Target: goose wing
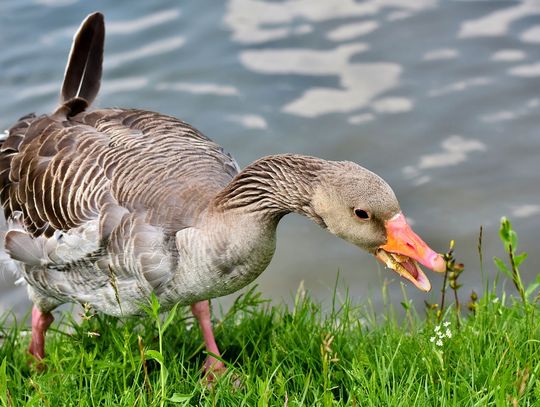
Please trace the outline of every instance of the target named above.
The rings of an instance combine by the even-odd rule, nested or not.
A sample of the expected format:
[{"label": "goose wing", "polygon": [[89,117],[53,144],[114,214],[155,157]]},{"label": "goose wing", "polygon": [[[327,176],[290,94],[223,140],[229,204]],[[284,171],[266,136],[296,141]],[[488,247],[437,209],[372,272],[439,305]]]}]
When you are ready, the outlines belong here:
[{"label": "goose wing", "polygon": [[[0,198],[7,218],[20,211],[25,229],[35,237],[42,235],[51,236],[56,230],[67,231],[104,215],[102,211],[116,206],[130,212],[145,212],[149,223],[173,231],[192,226],[209,201],[239,172],[235,160],[219,146],[189,125],[175,118],[148,111],[120,109],[103,109],[79,114],[62,120],[47,116],[23,118],[11,129],[0,150]],[[106,237],[110,225],[102,225],[102,237]]]}]

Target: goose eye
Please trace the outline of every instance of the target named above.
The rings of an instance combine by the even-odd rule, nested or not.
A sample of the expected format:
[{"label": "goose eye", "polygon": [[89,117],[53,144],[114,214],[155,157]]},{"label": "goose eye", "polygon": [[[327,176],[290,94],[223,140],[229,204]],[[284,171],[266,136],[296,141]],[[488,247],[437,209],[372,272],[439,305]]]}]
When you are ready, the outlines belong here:
[{"label": "goose eye", "polygon": [[355,209],[354,212],[357,217],[364,220],[369,219],[369,217],[370,217],[368,212],[362,209]]}]

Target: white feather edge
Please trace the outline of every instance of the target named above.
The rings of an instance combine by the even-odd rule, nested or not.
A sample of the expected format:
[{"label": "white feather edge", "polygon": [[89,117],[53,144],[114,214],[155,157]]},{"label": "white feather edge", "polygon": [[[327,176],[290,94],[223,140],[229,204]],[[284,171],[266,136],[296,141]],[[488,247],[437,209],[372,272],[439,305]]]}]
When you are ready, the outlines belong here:
[{"label": "white feather edge", "polygon": [[19,276],[23,264],[31,266],[44,266],[50,264],[63,264],[76,261],[99,249],[99,220],[92,220],[79,227],[66,232],[57,231],[50,239],[43,236],[35,238],[25,231],[20,221],[22,213],[16,212],[7,222],[7,230],[2,235],[2,247],[0,247],[0,263],[4,268],[12,271]]}]

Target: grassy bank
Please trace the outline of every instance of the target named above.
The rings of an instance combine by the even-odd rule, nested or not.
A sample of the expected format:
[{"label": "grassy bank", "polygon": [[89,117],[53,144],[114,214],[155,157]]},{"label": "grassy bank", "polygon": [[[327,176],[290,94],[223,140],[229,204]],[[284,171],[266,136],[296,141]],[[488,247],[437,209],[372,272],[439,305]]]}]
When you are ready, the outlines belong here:
[{"label": "grassy bank", "polygon": [[[82,324],[74,324],[68,318],[54,325],[48,336],[46,370],[39,372],[29,366],[26,354],[27,341],[16,328],[4,329],[4,342],[0,349],[0,402],[4,405],[72,406],[123,405],[127,406],[171,404],[240,406],[269,405],[454,406],[491,405],[540,405],[540,328],[537,283],[524,287],[519,276],[519,264],[526,258],[516,252],[517,240],[509,225],[500,232],[509,256],[497,262],[501,278],[510,278],[520,294],[515,299],[496,292],[496,282],[475,296],[459,285],[460,266],[455,264],[450,253],[444,302],[415,311],[404,298],[405,318],[397,318],[390,308],[377,314],[367,305],[354,305],[348,300],[335,302],[332,312],[322,312],[321,307],[301,291],[297,295],[294,307],[272,306],[252,290],[240,298],[222,320],[216,322],[216,335],[230,371],[209,389],[200,378],[200,370],[205,356],[199,331],[185,310],[179,309],[169,318],[158,318],[159,306],[155,303],[149,306],[147,318],[119,320],[88,312]],[[469,307],[472,311],[466,314],[455,307],[453,301],[465,296],[459,309]]]}]

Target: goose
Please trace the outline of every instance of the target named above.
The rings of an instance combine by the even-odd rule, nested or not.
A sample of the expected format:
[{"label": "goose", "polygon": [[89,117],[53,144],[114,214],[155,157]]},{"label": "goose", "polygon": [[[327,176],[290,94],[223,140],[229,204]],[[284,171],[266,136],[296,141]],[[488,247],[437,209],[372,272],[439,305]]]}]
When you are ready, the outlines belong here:
[{"label": "goose", "polygon": [[392,189],[382,178],[355,163],[329,160],[297,154],[270,155],[257,160],[241,170],[233,158],[217,144],[190,125],[173,117],[145,110],[117,108],[90,108],[100,88],[105,32],[104,16],[98,11],[85,18],[74,38],[63,81],[59,107],[50,115],[25,115],[6,132],[0,147],[0,200],[8,226],[2,235],[3,252],[15,266],[32,302],[30,353],[39,362],[45,357],[45,335],[53,320],[51,311],[63,303],[88,304],[97,311],[118,317],[143,314],[143,307],[153,293],[165,311],[176,304],[189,305],[200,326],[208,355],[202,368],[208,373],[219,373],[225,369],[212,330],[209,300],[237,291],[256,279],[269,264],[275,251],[276,227],[283,216],[290,213],[304,215],[329,232],[373,254],[384,264],[423,291],[431,290],[430,282],[417,263],[439,273],[446,269],[441,255],[432,250],[409,226]]}]

